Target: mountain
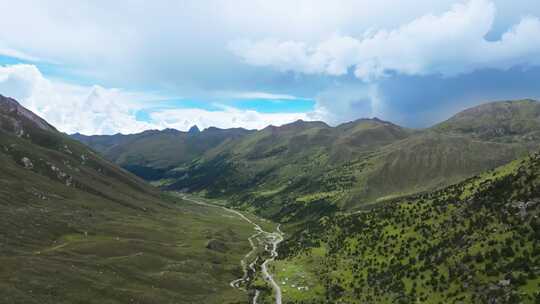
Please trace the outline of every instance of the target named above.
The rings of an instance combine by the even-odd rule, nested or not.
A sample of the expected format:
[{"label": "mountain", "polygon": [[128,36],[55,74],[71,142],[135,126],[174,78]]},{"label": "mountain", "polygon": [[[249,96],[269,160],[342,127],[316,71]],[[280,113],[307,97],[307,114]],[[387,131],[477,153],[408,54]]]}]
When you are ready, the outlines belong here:
[{"label": "mountain", "polygon": [[[159,191],[117,164],[150,180],[157,180],[164,190],[187,191],[226,201],[226,205],[254,212],[282,223],[286,238],[268,269],[282,290],[284,303],[532,303],[539,300],[540,268],[540,153],[514,160],[538,148],[535,101],[498,102],[466,110],[445,122],[425,130],[410,130],[379,119],[362,119],[333,127],[321,122],[298,121],[278,127],[271,126],[259,131],[210,129],[147,131],[139,134],[104,136],[65,135],[12,99],[0,96],[0,220],[0,298],[7,303],[247,303],[248,296],[227,283],[243,275],[239,261],[249,258],[255,235],[252,225],[214,207],[194,204]],[[247,288],[258,288],[262,302],[273,297],[260,271],[268,249],[251,257],[253,280],[246,283]],[[75,139],[86,142],[109,160]],[[262,225],[267,222],[248,217]]]},{"label": "mountain", "polygon": [[166,170],[186,164],[209,150],[227,142],[244,136],[252,132],[241,128],[233,129],[226,129],[210,128],[200,131],[195,125],[187,133],[171,129],[166,129],[162,131],[151,130],[136,134],[126,135],[118,134],[110,136],[104,135],[87,136],[80,134],[73,134],[73,138],[85,144],[104,155],[107,159],[148,180],[153,180],[161,178]]},{"label": "mountain", "polygon": [[373,168],[367,176],[367,181],[358,199],[365,199],[369,201],[382,200],[388,197],[404,195],[423,191],[427,191],[455,183],[478,173],[503,165],[527,153],[529,147],[517,144],[507,144],[478,140],[463,135],[445,134],[426,131],[385,147],[380,154],[372,159]]},{"label": "mountain", "polygon": [[[233,129],[235,136],[229,136],[224,129],[215,133],[214,141],[199,149],[196,143],[176,139],[187,135],[178,131],[149,131],[132,137],[145,139],[127,140],[128,136],[89,137],[84,141],[99,150],[108,142],[115,142],[103,152],[106,157],[134,173],[149,180],[157,180],[163,189],[196,192],[212,198],[227,198],[235,205],[281,221],[292,221],[307,214],[311,216],[333,210],[365,208],[387,199],[440,188],[509,162],[537,148],[540,141],[536,134],[540,134],[539,103],[531,100],[489,103],[463,111],[443,123],[424,130],[412,130],[378,119],[361,119],[333,127],[321,122],[298,121],[278,127],[273,126],[257,131],[242,131]],[[191,137],[210,142],[202,136],[207,129]],[[178,135],[166,137],[168,133]]]},{"label": "mountain", "polygon": [[[57,131],[54,127],[12,99],[0,96],[0,227],[0,302],[5,303],[236,303],[247,301],[247,296],[239,290],[230,288],[228,282],[241,276],[240,259],[251,249],[247,239],[252,233],[252,225],[231,217],[224,217],[220,209],[195,205],[163,194],[139,178],[104,159],[86,146]],[[210,240],[224,245],[227,250],[217,251],[206,248]]]},{"label": "mountain", "polygon": [[136,205],[129,198],[136,193],[155,197],[159,196],[158,191],[147,185],[144,181],[106,161],[85,146],[63,135],[44,120],[23,107],[14,100],[0,95],[0,128],[2,132],[1,145],[4,158],[24,167],[29,172],[48,177],[67,186],[97,195],[106,198],[112,198],[135,209],[140,209],[144,207]]},{"label": "mountain", "polygon": [[262,214],[283,221],[293,221],[302,214],[313,214],[306,209],[349,209],[362,208],[391,198],[443,187],[484,171],[505,164],[538,147],[538,141],[495,141],[436,127],[424,130],[411,130],[377,119],[363,119],[332,128],[322,123],[297,122],[280,127],[269,127],[212,150],[189,165],[172,170],[166,175],[172,182],[166,188],[199,192],[210,197],[228,197],[245,208],[256,210]]},{"label": "mountain", "polygon": [[488,103],[462,111],[448,120],[433,127],[434,130],[447,133],[448,132],[469,135],[478,139],[502,142],[519,142],[523,143],[532,142],[538,142],[540,139],[540,102],[528,99],[524,100],[495,102]]},{"label": "mountain", "polygon": [[276,280],[281,283],[283,296],[291,303],[538,303],[540,296],[538,289],[540,280],[540,152],[440,190],[393,200],[366,211],[323,217],[296,227],[295,231],[280,248],[280,259],[274,266],[278,270]]},{"label": "mountain", "polygon": [[190,134],[195,134],[200,133],[200,129],[195,125],[193,126],[189,129],[187,133]]},{"label": "mountain", "polygon": [[168,176],[173,182],[165,188],[203,192],[212,197],[234,197],[233,201],[270,217],[280,213],[288,217],[295,213],[291,210],[300,207],[316,208],[323,201],[342,204],[350,194],[349,190],[363,181],[357,175],[367,174],[371,167],[368,162],[377,156],[382,147],[409,137],[413,132],[390,123],[375,119],[364,119],[334,128],[320,122],[311,122],[299,121],[279,127],[271,126],[210,151],[188,166],[171,170]]}]

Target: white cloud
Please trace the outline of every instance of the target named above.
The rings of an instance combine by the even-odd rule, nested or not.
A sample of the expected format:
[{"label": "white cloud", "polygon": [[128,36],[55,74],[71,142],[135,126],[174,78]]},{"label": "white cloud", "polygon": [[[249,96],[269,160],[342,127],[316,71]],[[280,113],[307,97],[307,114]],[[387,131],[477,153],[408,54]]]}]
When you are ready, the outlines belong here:
[{"label": "white cloud", "polygon": [[42,60],[38,58],[25,53],[11,48],[5,47],[0,44],[0,56],[5,56],[23,60],[37,62],[35,61],[40,61]]},{"label": "white cloud", "polygon": [[44,118],[63,132],[70,133],[80,132],[86,134],[111,134],[119,132],[130,133],[141,131],[153,127],[150,124],[136,120],[134,115],[135,109],[131,102],[137,94],[123,91],[118,89],[108,89],[98,86],[87,87],[68,84],[47,79],[43,76],[37,67],[33,65],[19,64],[8,66],[0,66],[0,93],[17,99],[20,103]]},{"label": "white cloud", "polygon": [[[334,34],[344,33],[352,37],[359,37],[370,28],[395,28],[419,16],[429,14],[440,14],[456,0],[396,0],[309,0],[233,1],[227,0],[185,1],[156,0],[151,2],[137,1],[82,1],[54,0],[47,1],[29,0],[0,1],[0,11],[7,12],[0,20],[0,43],[7,48],[66,65],[72,70],[92,76],[116,86],[138,85],[177,88],[176,94],[186,94],[188,88],[213,91],[222,90],[270,90],[270,87],[246,86],[253,83],[265,85],[276,78],[270,77],[257,77],[253,70],[247,68],[227,52],[226,46],[229,41],[240,38],[252,39],[258,41],[272,37],[278,41],[299,42],[311,46],[328,39]],[[540,14],[540,9],[535,0],[512,0],[511,5],[505,4],[509,0],[493,0],[506,10],[503,23],[525,13]],[[295,49],[295,44],[280,46]]]},{"label": "white cloud", "polygon": [[518,65],[540,64],[540,20],[536,17],[526,17],[495,41],[489,41],[485,38],[492,28],[495,20],[496,9],[493,2],[486,0],[471,0],[466,3],[454,4],[449,11],[439,15],[426,14],[393,30],[367,31],[363,37],[357,38],[345,35],[336,35],[312,44],[294,40],[265,39],[256,41],[246,40],[233,41],[229,46],[230,50],[251,65],[272,67],[282,71],[291,71],[312,74],[344,75],[352,68],[358,78],[368,81],[383,77],[390,72],[412,75],[438,74],[451,75],[472,71],[479,68],[494,68],[505,69]]},{"label": "white cloud", "polygon": [[251,99],[258,99],[279,100],[295,100],[304,99],[306,98],[297,97],[292,95],[284,94],[277,94],[265,92],[259,92],[256,91],[252,92],[219,92],[215,94],[221,98],[225,97],[228,98]]},{"label": "white cloud", "polygon": [[[152,108],[152,104],[145,103],[146,100],[154,101],[167,98],[147,94],[97,86],[85,86],[73,85],[45,78],[36,66],[23,64],[0,66],[0,94],[15,98],[23,105],[42,117],[61,131],[68,133],[99,134],[134,133],[149,129],[175,128],[181,130],[187,130],[194,125],[204,128],[214,126],[223,128],[238,127],[253,129],[263,128],[270,124],[279,125],[291,122],[300,119],[309,119],[305,113],[261,113],[254,111],[222,106],[220,111],[208,111],[200,109],[163,109],[150,113],[151,122],[137,121],[136,116],[137,111]],[[250,96],[257,96],[269,98],[284,98],[288,96],[271,95],[259,93],[245,93]]]},{"label": "white cloud", "polygon": [[[151,2],[139,1],[119,1],[20,0],[16,1],[0,1],[0,11],[7,12],[0,19],[0,54],[32,61],[36,59],[58,63],[47,66],[56,77],[75,78],[109,87],[145,88],[191,99],[220,100],[219,92],[233,92],[232,97],[279,99],[297,96],[317,98],[318,111],[323,111],[330,122],[349,119],[354,115],[372,115],[367,106],[357,102],[368,96],[362,89],[346,88],[350,96],[340,93],[337,84],[350,82],[349,77],[326,77],[353,71],[362,79],[373,80],[395,71],[404,74],[423,75],[433,73],[451,75],[485,67],[504,69],[511,66],[539,64],[538,41],[538,19],[540,8],[537,0],[399,0],[309,0],[237,1],[233,0],[183,1],[157,0]],[[52,80],[54,87],[61,87],[69,93],[58,93],[67,104],[82,103],[90,94],[92,87],[79,87],[74,94],[68,85]],[[117,131],[111,122],[99,122],[103,127],[91,127],[85,123],[55,118],[67,130],[85,130],[90,133]],[[123,96],[129,109],[118,110],[133,123],[123,131],[139,129],[140,123],[133,119],[133,112],[143,107],[153,108],[152,104],[135,104],[127,91],[119,90],[115,94]],[[386,87],[379,85],[381,98],[387,98]],[[293,71],[311,74],[308,76],[278,71]],[[536,83],[529,81],[529,87],[534,87]]]},{"label": "white cloud", "polygon": [[172,128],[180,130],[188,130],[191,126],[196,125],[202,129],[207,128],[212,126],[220,128],[231,128],[240,127],[248,129],[261,129],[269,125],[273,125],[277,126],[292,122],[299,119],[306,120],[312,120],[310,116],[306,113],[262,113],[251,110],[243,110],[230,107],[226,107],[222,110],[216,111],[209,111],[201,109],[169,109],[157,111],[150,114],[153,120],[157,122],[160,128]]},{"label": "white cloud", "polygon": [[311,115],[314,120],[322,120],[332,125],[335,125],[343,122],[355,120],[359,118],[365,118],[380,117],[382,113],[380,108],[381,104],[377,85],[373,84],[363,85],[353,84],[355,85],[348,84],[344,85],[336,85],[323,91],[316,96],[316,106],[315,110]]}]

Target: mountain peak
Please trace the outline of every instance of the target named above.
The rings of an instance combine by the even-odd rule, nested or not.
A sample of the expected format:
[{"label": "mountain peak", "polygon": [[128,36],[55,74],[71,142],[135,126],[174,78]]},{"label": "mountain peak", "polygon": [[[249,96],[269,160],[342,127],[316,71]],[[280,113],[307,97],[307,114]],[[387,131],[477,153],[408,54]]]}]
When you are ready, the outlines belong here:
[{"label": "mountain peak", "polygon": [[300,119],[299,119],[295,121],[275,128],[282,130],[295,130],[311,128],[328,128],[329,126],[325,123],[321,121],[307,121]]},{"label": "mountain peak", "polygon": [[337,126],[336,128],[344,130],[351,130],[360,128],[362,129],[368,127],[368,128],[384,126],[382,127],[389,127],[403,129],[402,127],[394,124],[388,121],[383,120],[376,117],[372,117],[374,118],[363,118],[357,119],[353,121],[343,123]]},{"label": "mountain peak", "polygon": [[37,128],[48,131],[52,131],[56,132],[57,130],[43,119],[18,103],[15,99],[1,95],[0,96],[0,119],[2,119],[10,122],[15,131],[23,128],[22,124],[31,125]]},{"label": "mountain peak", "polygon": [[187,133],[190,134],[196,134],[200,133],[200,130],[197,125],[193,125],[188,131]]},{"label": "mountain peak", "polygon": [[438,131],[465,134],[488,140],[503,140],[507,141],[526,140],[532,139],[537,137],[537,131],[540,126],[540,103],[531,99],[526,99],[522,100],[500,101],[487,103],[464,110],[456,114],[446,121],[436,125],[432,129]]}]

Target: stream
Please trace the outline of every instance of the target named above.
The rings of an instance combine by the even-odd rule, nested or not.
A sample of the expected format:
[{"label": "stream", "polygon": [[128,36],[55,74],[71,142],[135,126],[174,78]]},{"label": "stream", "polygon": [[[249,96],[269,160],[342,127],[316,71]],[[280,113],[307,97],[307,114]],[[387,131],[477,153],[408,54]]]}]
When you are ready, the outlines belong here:
[{"label": "stream", "polygon": [[[220,208],[228,212],[233,213],[245,221],[253,225],[255,232],[248,239],[252,249],[244,256],[240,263],[243,271],[243,276],[230,282],[231,287],[247,291],[243,286],[255,277],[257,272],[256,266],[261,256],[257,255],[255,259],[248,265],[247,263],[252,256],[257,253],[258,248],[257,243],[262,243],[265,252],[270,256],[264,260],[261,265],[261,271],[263,279],[271,285],[275,299],[275,304],[282,304],[282,294],[280,286],[275,281],[272,275],[268,269],[268,265],[274,261],[278,256],[278,246],[283,240],[283,233],[280,229],[280,225],[278,225],[275,232],[268,232],[262,229],[262,227],[254,222],[238,211],[224,207],[191,199],[185,196],[181,196],[184,200],[208,207]],[[260,290],[255,289],[253,298],[251,300],[251,304],[257,304],[260,294]],[[250,269],[253,275],[250,277]]]}]

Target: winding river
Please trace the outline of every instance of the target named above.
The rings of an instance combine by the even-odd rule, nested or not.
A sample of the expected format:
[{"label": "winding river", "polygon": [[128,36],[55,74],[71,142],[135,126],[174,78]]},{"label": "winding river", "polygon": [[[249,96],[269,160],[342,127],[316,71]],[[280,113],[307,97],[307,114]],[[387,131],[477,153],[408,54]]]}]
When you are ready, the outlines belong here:
[{"label": "winding river", "polygon": [[[272,286],[276,304],[282,304],[282,294],[280,286],[275,281],[272,275],[268,269],[268,265],[274,261],[278,256],[278,246],[283,240],[283,233],[280,229],[280,225],[278,225],[275,232],[268,232],[262,229],[262,227],[254,222],[238,211],[221,206],[211,204],[189,198],[186,196],[181,196],[184,200],[208,207],[220,208],[228,212],[233,213],[238,216],[243,220],[253,225],[255,232],[248,239],[252,249],[245,255],[241,261],[241,265],[243,270],[243,276],[240,278],[230,282],[230,287],[246,290],[242,287],[243,283],[247,283],[250,279],[249,275],[248,268],[254,273],[256,273],[256,265],[260,256],[257,256],[254,261],[247,265],[248,261],[257,251],[258,247],[255,242],[258,238],[266,241],[270,243],[264,244],[263,248],[268,252],[270,257],[265,259],[261,265],[261,271],[263,278]],[[251,304],[257,304],[260,293],[260,291],[255,289]]]},{"label": "winding river", "polygon": [[279,285],[275,281],[271,274],[268,270],[268,263],[273,262],[278,256],[277,250],[278,246],[283,240],[283,234],[280,229],[280,225],[278,225],[276,231],[276,232],[270,234],[272,239],[271,243],[272,247],[270,252],[271,254],[270,258],[265,260],[262,264],[262,273],[265,280],[270,283],[274,291],[275,301],[276,299],[276,304],[282,304],[282,298],[281,289]]}]

